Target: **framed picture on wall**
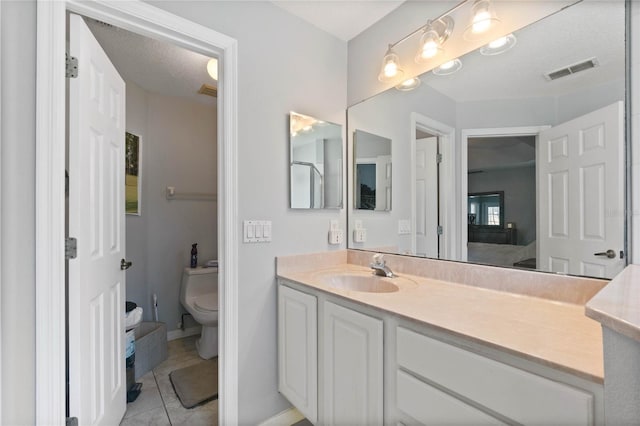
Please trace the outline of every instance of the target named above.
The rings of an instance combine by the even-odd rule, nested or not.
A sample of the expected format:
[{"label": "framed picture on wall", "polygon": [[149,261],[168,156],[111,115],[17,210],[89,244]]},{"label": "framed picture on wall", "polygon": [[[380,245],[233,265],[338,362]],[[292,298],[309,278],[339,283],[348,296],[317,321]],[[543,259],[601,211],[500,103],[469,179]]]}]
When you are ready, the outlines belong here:
[{"label": "framed picture on wall", "polygon": [[125,210],[126,214],[141,215],[140,204],[141,178],[140,171],[141,145],[140,136],[127,132],[126,131],[125,152]]}]

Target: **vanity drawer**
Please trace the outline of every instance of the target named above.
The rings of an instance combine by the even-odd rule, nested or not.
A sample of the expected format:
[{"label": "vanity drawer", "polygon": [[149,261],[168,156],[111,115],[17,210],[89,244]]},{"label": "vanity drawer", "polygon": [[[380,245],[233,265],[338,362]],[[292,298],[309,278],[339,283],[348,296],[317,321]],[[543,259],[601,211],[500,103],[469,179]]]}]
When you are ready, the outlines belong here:
[{"label": "vanity drawer", "polygon": [[507,365],[425,336],[402,327],[398,327],[397,340],[397,361],[399,366],[493,411],[521,424],[556,424],[589,425],[594,423],[594,396],[586,392]]},{"label": "vanity drawer", "polygon": [[461,424],[472,425],[488,425],[505,424],[473,407],[419,380],[405,372],[398,370],[397,375],[397,407],[402,411],[425,425]]}]

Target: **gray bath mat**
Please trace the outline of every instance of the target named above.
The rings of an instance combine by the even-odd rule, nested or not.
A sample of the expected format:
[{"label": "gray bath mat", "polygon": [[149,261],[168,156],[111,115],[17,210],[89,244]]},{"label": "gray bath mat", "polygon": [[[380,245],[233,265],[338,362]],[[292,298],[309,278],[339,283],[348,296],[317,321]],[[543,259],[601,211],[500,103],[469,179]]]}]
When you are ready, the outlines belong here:
[{"label": "gray bath mat", "polygon": [[216,357],[192,366],[172,371],[169,376],[174,389],[182,405],[186,408],[190,408],[217,398],[218,396],[218,358]]}]

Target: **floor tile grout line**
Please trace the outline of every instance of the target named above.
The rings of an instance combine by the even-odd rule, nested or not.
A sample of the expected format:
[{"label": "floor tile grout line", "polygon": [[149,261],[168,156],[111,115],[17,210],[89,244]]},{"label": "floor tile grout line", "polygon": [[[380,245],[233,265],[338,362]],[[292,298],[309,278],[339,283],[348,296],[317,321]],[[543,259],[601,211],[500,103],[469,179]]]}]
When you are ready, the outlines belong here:
[{"label": "floor tile grout line", "polygon": [[154,380],[156,384],[157,389],[163,404],[163,407],[168,421],[170,426],[173,426],[173,424],[167,408],[165,400],[163,395],[160,389],[160,386],[158,382],[155,371],[153,371]]}]

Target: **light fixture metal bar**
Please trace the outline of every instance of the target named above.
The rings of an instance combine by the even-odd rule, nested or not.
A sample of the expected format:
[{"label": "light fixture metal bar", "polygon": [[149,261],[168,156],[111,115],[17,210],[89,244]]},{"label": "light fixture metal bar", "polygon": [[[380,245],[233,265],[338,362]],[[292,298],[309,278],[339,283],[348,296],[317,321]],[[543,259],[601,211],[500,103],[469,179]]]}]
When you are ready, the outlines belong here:
[{"label": "light fixture metal bar", "polygon": [[474,2],[476,0],[464,0],[449,10],[439,16],[436,19],[430,20],[426,24],[421,26],[412,32],[408,34],[399,40],[392,44],[389,44],[389,48],[393,48],[402,43],[421,31],[429,27],[434,22],[439,21],[458,10],[460,8],[465,4],[470,2]]}]

